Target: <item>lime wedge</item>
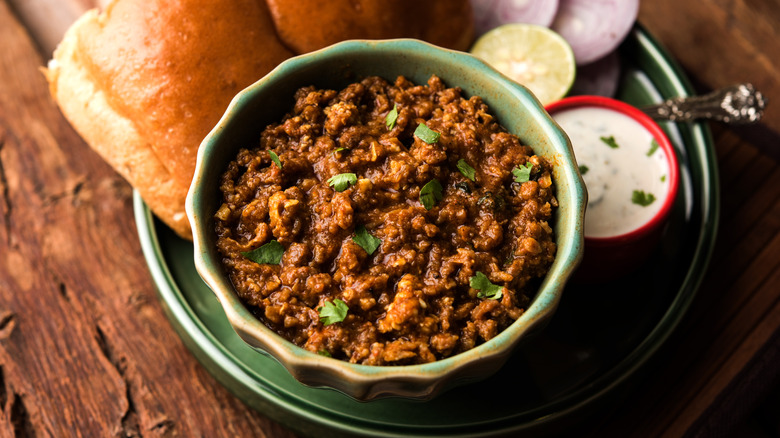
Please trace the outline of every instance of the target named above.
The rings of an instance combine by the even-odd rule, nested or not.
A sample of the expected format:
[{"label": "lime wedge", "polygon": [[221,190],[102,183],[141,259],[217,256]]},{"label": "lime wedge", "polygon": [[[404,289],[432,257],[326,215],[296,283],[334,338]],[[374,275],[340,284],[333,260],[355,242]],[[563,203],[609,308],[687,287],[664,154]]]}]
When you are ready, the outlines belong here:
[{"label": "lime wedge", "polygon": [[574,55],[570,46],[559,34],[543,26],[520,23],[501,25],[486,33],[476,41],[471,50],[472,54],[481,58],[500,72],[531,90],[544,106],[565,96],[574,82],[576,67]]}]

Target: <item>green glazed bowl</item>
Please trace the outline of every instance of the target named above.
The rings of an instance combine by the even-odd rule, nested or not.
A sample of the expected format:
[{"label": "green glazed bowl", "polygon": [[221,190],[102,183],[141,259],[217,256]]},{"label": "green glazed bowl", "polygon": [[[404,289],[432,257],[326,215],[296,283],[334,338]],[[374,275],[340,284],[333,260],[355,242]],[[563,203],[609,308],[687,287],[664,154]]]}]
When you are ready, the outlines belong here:
[{"label": "green glazed bowl", "polygon": [[[314,52],[289,59],[235,97],[219,122],[200,145],[195,173],[186,202],[186,209],[193,233],[195,267],[200,275],[216,295],[236,333],[250,345],[278,360],[299,381],[308,386],[333,388],[359,400],[369,400],[393,396],[420,399],[429,399],[453,386],[486,378],[500,368],[520,341],[543,327],[555,311],[566,283],[581,260],[583,248],[583,220],[587,194],[576,164],[569,139],[528,89],[512,81],[471,55],[443,49],[417,40],[399,39],[380,41],[348,41]],[[291,343],[273,332],[252,315],[240,300],[220,263],[221,258],[216,248],[213,217],[222,202],[219,192],[219,179],[241,146],[256,142],[265,125],[280,121],[283,115],[292,109],[294,91],[303,86],[339,89],[366,76],[377,75],[392,81],[400,74],[419,84],[425,84],[432,74],[439,76],[447,86],[459,86],[467,96],[480,95],[504,127],[554,164],[553,177],[559,207],[556,212],[553,227],[558,248],[555,260],[529,307],[520,318],[493,339],[468,351],[429,364],[400,366],[372,366],[352,364],[312,353]]]}]

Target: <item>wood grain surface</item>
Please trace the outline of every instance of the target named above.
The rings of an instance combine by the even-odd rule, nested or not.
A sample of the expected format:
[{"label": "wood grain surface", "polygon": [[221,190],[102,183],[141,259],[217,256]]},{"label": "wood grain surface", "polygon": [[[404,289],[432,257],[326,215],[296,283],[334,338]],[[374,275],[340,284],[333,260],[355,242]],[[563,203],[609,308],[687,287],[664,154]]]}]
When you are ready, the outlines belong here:
[{"label": "wood grain surface", "polygon": [[[224,389],[191,355],[166,320],[143,259],[133,220],[131,188],[82,142],[53,103],[40,70],[69,23],[96,2],[88,0],[0,0],[0,269],[0,436],[85,436],[94,437],[187,436],[219,437],[226,436],[291,437],[293,433],[249,408]],[[591,436],[726,436],[739,434],[741,425],[777,391],[780,350],[780,139],[780,75],[774,65],[780,56],[780,6],[772,0],[645,0],[641,6],[639,21],[669,49],[701,92],[749,80],[770,99],[763,126],[735,129],[713,124],[722,200],[718,240],[709,269],[688,316],[623,403],[617,404],[587,424]],[[759,437],[780,433],[778,422],[758,426]]]},{"label": "wood grain surface", "polygon": [[141,252],[133,220],[130,187],[93,153],[64,120],[50,97],[40,69],[44,62],[24,27],[13,17],[6,2],[0,2],[0,40],[3,44],[0,72],[0,183],[3,214],[0,223],[0,402],[3,409],[2,427],[6,435],[67,437],[77,435],[100,437],[131,436],[290,436],[285,430],[251,410],[221,387],[192,357],[171,328],[160,307]]}]

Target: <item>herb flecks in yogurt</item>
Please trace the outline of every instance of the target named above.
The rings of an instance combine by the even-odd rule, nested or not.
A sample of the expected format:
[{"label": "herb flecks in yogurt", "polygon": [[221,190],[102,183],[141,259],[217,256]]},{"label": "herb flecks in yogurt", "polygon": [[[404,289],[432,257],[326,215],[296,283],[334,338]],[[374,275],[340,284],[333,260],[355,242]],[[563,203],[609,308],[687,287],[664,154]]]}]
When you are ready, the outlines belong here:
[{"label": "herb flecks in yogurt", "polygon": [[659,148],[659,144],[656,139],[653,139],[651,142],[651,146],[647,153],[648,158],[649,157],[653,155],[657,150]]},{"label": "herb flecks in yogurt", "polygon": [[615,149],[619,148],[619,146],[614,137],[615,136],[608,136],[610,137],[602,136],[599,139],[611,148]]},{"label": "herb flecks in yogurt", "polygon": [[[665,152],[660,148],[648,157],[648,145],[653,145],[653,135],[641,124],[625,114],[610,109],[595,107],[577,107],[554,112],[553,117],[570,138],[577,161],[588,165],[579,170],[588,191],[588,203],[585,218],[585,236],[590,237],[610,237],[627,233],[647,223],[660,209],[664,202],[655,202],[657,197],[668,192],[669,182],[664,176],[670,172]],[[632,202],[634,189],[642,189],[643,194],[636,198],[637,203]],[[620,147],[610,147],[611,143]]]},{"label": "herb flecks in yogurt", "polygon": [[652,193],[646,193],[641,190],[634,190],[632,194],[631,202],[638,205],[644,207],[648,206],[654,202],[656,198]]}]

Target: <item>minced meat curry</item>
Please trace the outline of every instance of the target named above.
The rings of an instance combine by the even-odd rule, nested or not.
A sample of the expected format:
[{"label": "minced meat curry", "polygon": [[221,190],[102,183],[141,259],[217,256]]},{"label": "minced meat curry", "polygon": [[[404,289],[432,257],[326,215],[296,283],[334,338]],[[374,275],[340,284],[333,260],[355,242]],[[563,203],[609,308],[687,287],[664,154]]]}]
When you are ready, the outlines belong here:
[{"label": "minced meat curry", "polygon": [[293,112],[263,130],[258,143],[241,149],[220,180],[223,202],[215,216],[217,243],[225,267],[239,296],[269,328],[309,351],[356,363],[374,365],[404,365],[430,362],[462,352],[494,337],[522,314],[554,258],[556,248],[550,223],[556,203],[551,177],[551,165],[499,125],[479,96],[465,98],[459,88],[448,88],[434,75],[426,85],[416,85],[399,76],[394,83],[372,76],[338,91],[304,87],[296,92]]}]

